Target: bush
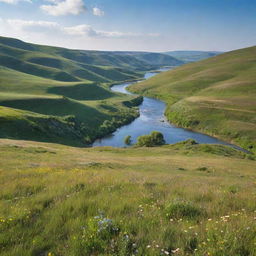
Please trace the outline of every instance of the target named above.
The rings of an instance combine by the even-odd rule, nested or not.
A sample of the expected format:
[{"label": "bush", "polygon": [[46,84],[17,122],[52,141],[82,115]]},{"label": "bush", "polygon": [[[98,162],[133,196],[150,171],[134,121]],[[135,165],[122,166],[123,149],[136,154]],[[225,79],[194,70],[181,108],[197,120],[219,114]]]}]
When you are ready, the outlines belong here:
[{"label": "bush", "polygon": [[142,146],[150,147],[157,146],[165,144],[165,142],[163,134],[159,132],[156,131],[152,131],[150,135],[146,135],[140,136],[138,138],[137,144],[135,145],[139,146],[144,147]]},{"label": "bush", "polygon": [[129,135],[125,137],[124,142],[126,145],[130,145],[131,143],[131,136]]},{"label": "bush", "polygon": [[203,214],[202,209],[199,208],[187,202],[180,202],[175,201],[173,202],[172,202],[166,206],[165,210],[167,218],[174,218],[178,219],[183,218],[193,219],[198,217],[202,215]]}]

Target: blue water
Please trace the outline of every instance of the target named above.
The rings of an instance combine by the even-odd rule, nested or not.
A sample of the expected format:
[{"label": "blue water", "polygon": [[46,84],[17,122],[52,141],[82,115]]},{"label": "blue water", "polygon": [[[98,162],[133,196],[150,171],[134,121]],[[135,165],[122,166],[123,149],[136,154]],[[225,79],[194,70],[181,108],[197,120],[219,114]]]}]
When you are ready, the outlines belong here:
[{"label": "blue water", "polygon": [[[195,132],[185,129],[176,127],[168,122],[164,116],[164,112],[166,107],[165,103],[159,100],[151,98],[145,97],[143,103],[139,106],[140,116],[131,123],[120,128],[113,133],[101,139],[96,140],[93,144],[93,146],[104,146],[123,147],[128,146],[124,144],[124,139],[127,135],[131,135],[132,143],[136,143],[137,137],[143,135],[151,133],[153,131],[158,131],[162,133],[167,144],[171,144],[175,143],[189,139],[195,139],[198,143],[215,144],[219,144],[228,145],[237,148],[237,147],[215,138],[201,133]],[[126,90],[126,88],[133,83],[122,83],[124,84],[115,85],[111,88],[113,91],[128,94],[133,94]],[[157,74],[158,73],[149,72],[145,74],[145,79],[147,79]],[[166,69],[161,69],[162,72],[166,71]]]}]

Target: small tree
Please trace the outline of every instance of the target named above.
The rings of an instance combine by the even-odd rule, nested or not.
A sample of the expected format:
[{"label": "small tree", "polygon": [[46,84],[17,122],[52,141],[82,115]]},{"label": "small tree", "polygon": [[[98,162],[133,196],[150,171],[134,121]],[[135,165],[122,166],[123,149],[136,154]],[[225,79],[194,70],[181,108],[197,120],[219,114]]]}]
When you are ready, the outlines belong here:
[{"label": "small tree", "polygon": [[125,137],[124,142],[126,145],[130,145],[131,143],[131,136],[129,135]]},{"label": "small tree", "polygon": [[138,138],[137,145],[139,146],[143,146],[150,147],[157,146],[165,144],[165,142],[163,134],[157,131],[152,131],[150,135],[146,135],[140,136]]},{"label": "small tree", "polygon": [[152,141],[154,145],[161,145],[165,144],[165,142],[163,134],[157,131],[153,131],[151,134]]}]

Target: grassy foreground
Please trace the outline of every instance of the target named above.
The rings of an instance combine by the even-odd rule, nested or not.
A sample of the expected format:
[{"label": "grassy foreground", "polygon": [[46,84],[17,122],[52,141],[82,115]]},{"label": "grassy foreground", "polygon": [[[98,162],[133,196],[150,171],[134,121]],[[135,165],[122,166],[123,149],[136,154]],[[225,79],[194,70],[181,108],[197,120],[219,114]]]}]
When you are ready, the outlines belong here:
[{"label": "grassy foreground", "polygon": [[163,100],[168,104],[166,112],[167,118],[172,122],[180,126],[196,130],[228,140],[255,153],[256,151],[256,68],[256,46],[226,53],[209,59],[190,64],[184,65],[175,69],[158,75],[144,82],[132,86],[131,90],[137,93],[155,97]]},{"label": "grassy foreground", "polygon": [[101,148],[74,148],[61,145],[1,139],[0,144],[0,152],[2,156],[0,166],[0,254],[4,256],[21,255],[68,255],[128,255],[175,255],[252,256],[256,255],[256,202],[255,198],[256,184],[256,163],[253,156],[247,155],[229,147],[214,145],[194,145],[189,142],[153,148],[140,148],[120,149],[107,147]]}]

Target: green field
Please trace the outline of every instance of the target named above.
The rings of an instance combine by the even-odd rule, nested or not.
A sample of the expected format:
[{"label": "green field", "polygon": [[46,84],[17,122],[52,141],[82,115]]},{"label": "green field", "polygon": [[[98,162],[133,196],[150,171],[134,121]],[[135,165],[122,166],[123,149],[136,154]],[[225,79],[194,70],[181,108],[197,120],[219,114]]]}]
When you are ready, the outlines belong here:
[{"label": "green field", "polygon": [[138,116],[138,112],[133,102],[141,103],[141,98],[134,100],[134,96],[126,96],[111,92],[109,88],[111,84],[125,81],[136,80],[143,77],[143,73],[147,70],[155,69],[165,65],[178,65],[183,62],[164,54],[140,52],[110,52],[75,50],[31,44],[12,38],[0,37],[0,138],[24,139],[51,142],[56,142],[71,145],[84,146],[96,139],[112,132],[117,128],[131,121]]},{"label": "green field", "polygon": [[77,255],[81,256],[94,255],[147,255],[151,256],[166,255],[187,255],[254,256],[256,252],[255,222],[256,207],[255,192],[256,186],[255,157],[221,145],[195,145],[190,142],[152,148],[142,148],[116,149],[108,147],[94,148],[78,148],[44,143],[1,139],[0,144],[0,154],[5,156],[1,158],[0,171],[1,182],[0,199],[0,254],[4,256],[47,255],[63,256]]},{"label": "green field", "polygon": [[253,152],[256,152],[256,57],[256,47],[251,47],[222,54],[199,62],[187,64],[170,71],[160,74],[144,82],[132,86],[130,90],[137,93],[162,99],[168,104],[166,111],[167,118],[173,123],[177,125],[206,133],[232,142]]}]

